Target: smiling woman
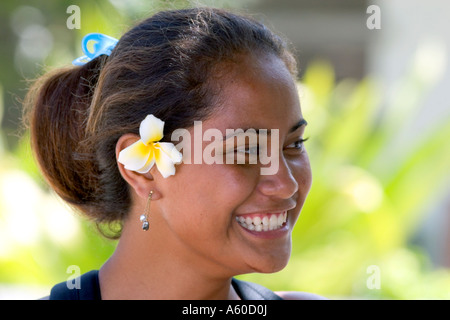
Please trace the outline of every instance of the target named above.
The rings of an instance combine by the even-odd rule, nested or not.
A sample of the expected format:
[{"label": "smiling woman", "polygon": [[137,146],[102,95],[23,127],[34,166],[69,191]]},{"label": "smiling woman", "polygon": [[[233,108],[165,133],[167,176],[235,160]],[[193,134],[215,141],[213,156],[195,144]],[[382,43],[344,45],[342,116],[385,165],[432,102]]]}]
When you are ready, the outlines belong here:
[{"label": "smiling woman", "polygon": [[[269,273],[281,270],[288,262],[291,250],[291,234],[311,185],[311,172],[307,154],[303,146],[305,125],[294,81],[296,74],[295,62],[284,41],[254,19],[223,10],[205,8],[161,12],[141,22],[106,48],[99,42],[100,54],[83,58],[79,66],[58,70],[43,77],[30,90],[26,102],[34,153],[48,182],[63,199],[99,224],[120,222],[119,242],[113,255],[101,268],[81,276],[81,288],[69,289],[64,282],[54,287],[50,299],[245,299],[316,298],[307,294],[293,293],[274,293],[258,285],[233,279],[236,275],[255,272]],[[195,121],[200,121],[204,130],[218,130],[221,137],[238,128],[253,128],[259,139],[238,140],[230,144],[220,137],[215,141],[203,139],[194,146],[195,139],[171,140],[171,134],[178,129],[195,137]],[[202,153],[212,143],[223,144],[223,156],[231,155],[243,161],[217,163],[188,161],[198,149]],[[277,168],[268,174],[261,174],[261,170],[272,165],[259,158],[249,161],[255,150],[271,149],[270,157],[277,160]],[[267,147],[261,144],[264,129]],[[214,153],[221,149],[208,149]]]}]

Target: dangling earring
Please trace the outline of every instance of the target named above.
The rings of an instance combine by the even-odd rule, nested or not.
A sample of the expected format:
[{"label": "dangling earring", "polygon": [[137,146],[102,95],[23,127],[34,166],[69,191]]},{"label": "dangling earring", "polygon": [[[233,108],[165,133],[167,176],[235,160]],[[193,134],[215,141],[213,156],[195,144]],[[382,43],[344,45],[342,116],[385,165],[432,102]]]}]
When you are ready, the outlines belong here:
[{"label": "dangling earring", "polygon": [[142,225],[142,229],[146,232],[149,228],[148,216],[149,214],[150,205],[152,198],[153,191],[150,191],[147,202],[144,212],[145,213],[140,216],[140,220],[143,224]]}]

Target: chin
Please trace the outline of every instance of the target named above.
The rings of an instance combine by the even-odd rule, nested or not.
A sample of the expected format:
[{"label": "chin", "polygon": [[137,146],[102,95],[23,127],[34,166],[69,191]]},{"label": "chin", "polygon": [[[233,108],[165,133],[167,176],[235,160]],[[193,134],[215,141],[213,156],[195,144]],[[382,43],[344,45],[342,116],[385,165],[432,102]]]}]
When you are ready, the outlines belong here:
[{"label": "chin", "polygon": [[268,273],[273,273],[278,272],[284,269],[287,265],[290,259],[290,255],[291,251],[289,247],[289,250],[285,250],[279,251],[271,255],[267,254],[258,257],[252,261],[248,261],[248,265],[250,266],[251,270],[250,272],[264,273],[270,274]]},{"label": "chin", "polygon": [[275,260],[277,261],[271,261],[271,263],[268,263],[262,266],[260,266],[259,270],[256,270],[256,272],[261,273],[268,273],[266,274],[278,272],[284,269],[287,265],[289,261],[289,258],[282,260],[280,259]]}]

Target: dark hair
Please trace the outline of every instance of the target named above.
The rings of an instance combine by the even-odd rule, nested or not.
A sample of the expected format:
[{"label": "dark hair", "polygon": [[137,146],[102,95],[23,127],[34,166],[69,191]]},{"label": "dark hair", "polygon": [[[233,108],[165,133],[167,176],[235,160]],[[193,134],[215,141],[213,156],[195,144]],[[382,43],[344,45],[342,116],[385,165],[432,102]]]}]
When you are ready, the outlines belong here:
[{"label": "dark hair", "polygon": [[115,155],[115,146],[119,138],[126,133],[138,133],[140,123],[149,113],[165,121],[165,140],[176,128],[190,128],[194,120],[206,119],[212,112],[218,88],[211,79],[221,62],[238,62],[240,55],[274,54],[282,59],[292,74],[296,76],[296,64],[284,41],[260,23],[251,18],[220,9],[206,8],[193,8],[160,12],[141,22],[123,35],[109,57],[103,55],[82,66],[59,69],[43,76],[32,86],[25,100],[26,120],[30,128],[32,149],[45,178],[62,199],[92,218],[98,224],[123,221],[129,210],[131,202],[127,183],[121,176],[117,167]]}]

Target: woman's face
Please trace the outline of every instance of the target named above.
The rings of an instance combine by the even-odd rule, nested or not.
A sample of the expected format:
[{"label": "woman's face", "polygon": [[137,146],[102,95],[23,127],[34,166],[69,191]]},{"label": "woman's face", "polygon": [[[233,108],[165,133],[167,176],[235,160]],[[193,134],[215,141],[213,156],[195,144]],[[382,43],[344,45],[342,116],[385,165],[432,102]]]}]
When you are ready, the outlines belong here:
[{"label": "woman's face", "polygon": [[[233,68],[233,72],[222,79],[221,106],[209,119],[202,122],[202,130],[217,129],[225,136],[227,129],[272,129],[279,129],[278,134],[258,135],[262,139],[268,139],[268,148],[276,147],[278,164],[278,170],[270,174],[261,174],[261,169],[271,164],[250,164],[247,152],[256,150],[254,144],[236,142],[232,145],[223,143],[224,154],[246,159],[247,163],[242,164],[234,163],[192,164],[183,163],[177,166],[175,175],[167,179],[159,178],[157,186],[162,198],[151,204],[158,207],[164,226],[164,235],[177,249],[180,256],[189,257],[194,268],[205,268],[211,272],[232,275],[251,272],[274,272],[280,270],[287,264],[291,250],[291,234],[311,185],[311,172],[308,157],[302,143],[304,124],[295,84],[285,65],[279,58],[270,55],[252,59],[246,56],[241,63]],[[203,141],[202,150],[212,142]],[[194,127],[188,130],[194,138]],[[196,147],[192,138],[192,151]]]}]

